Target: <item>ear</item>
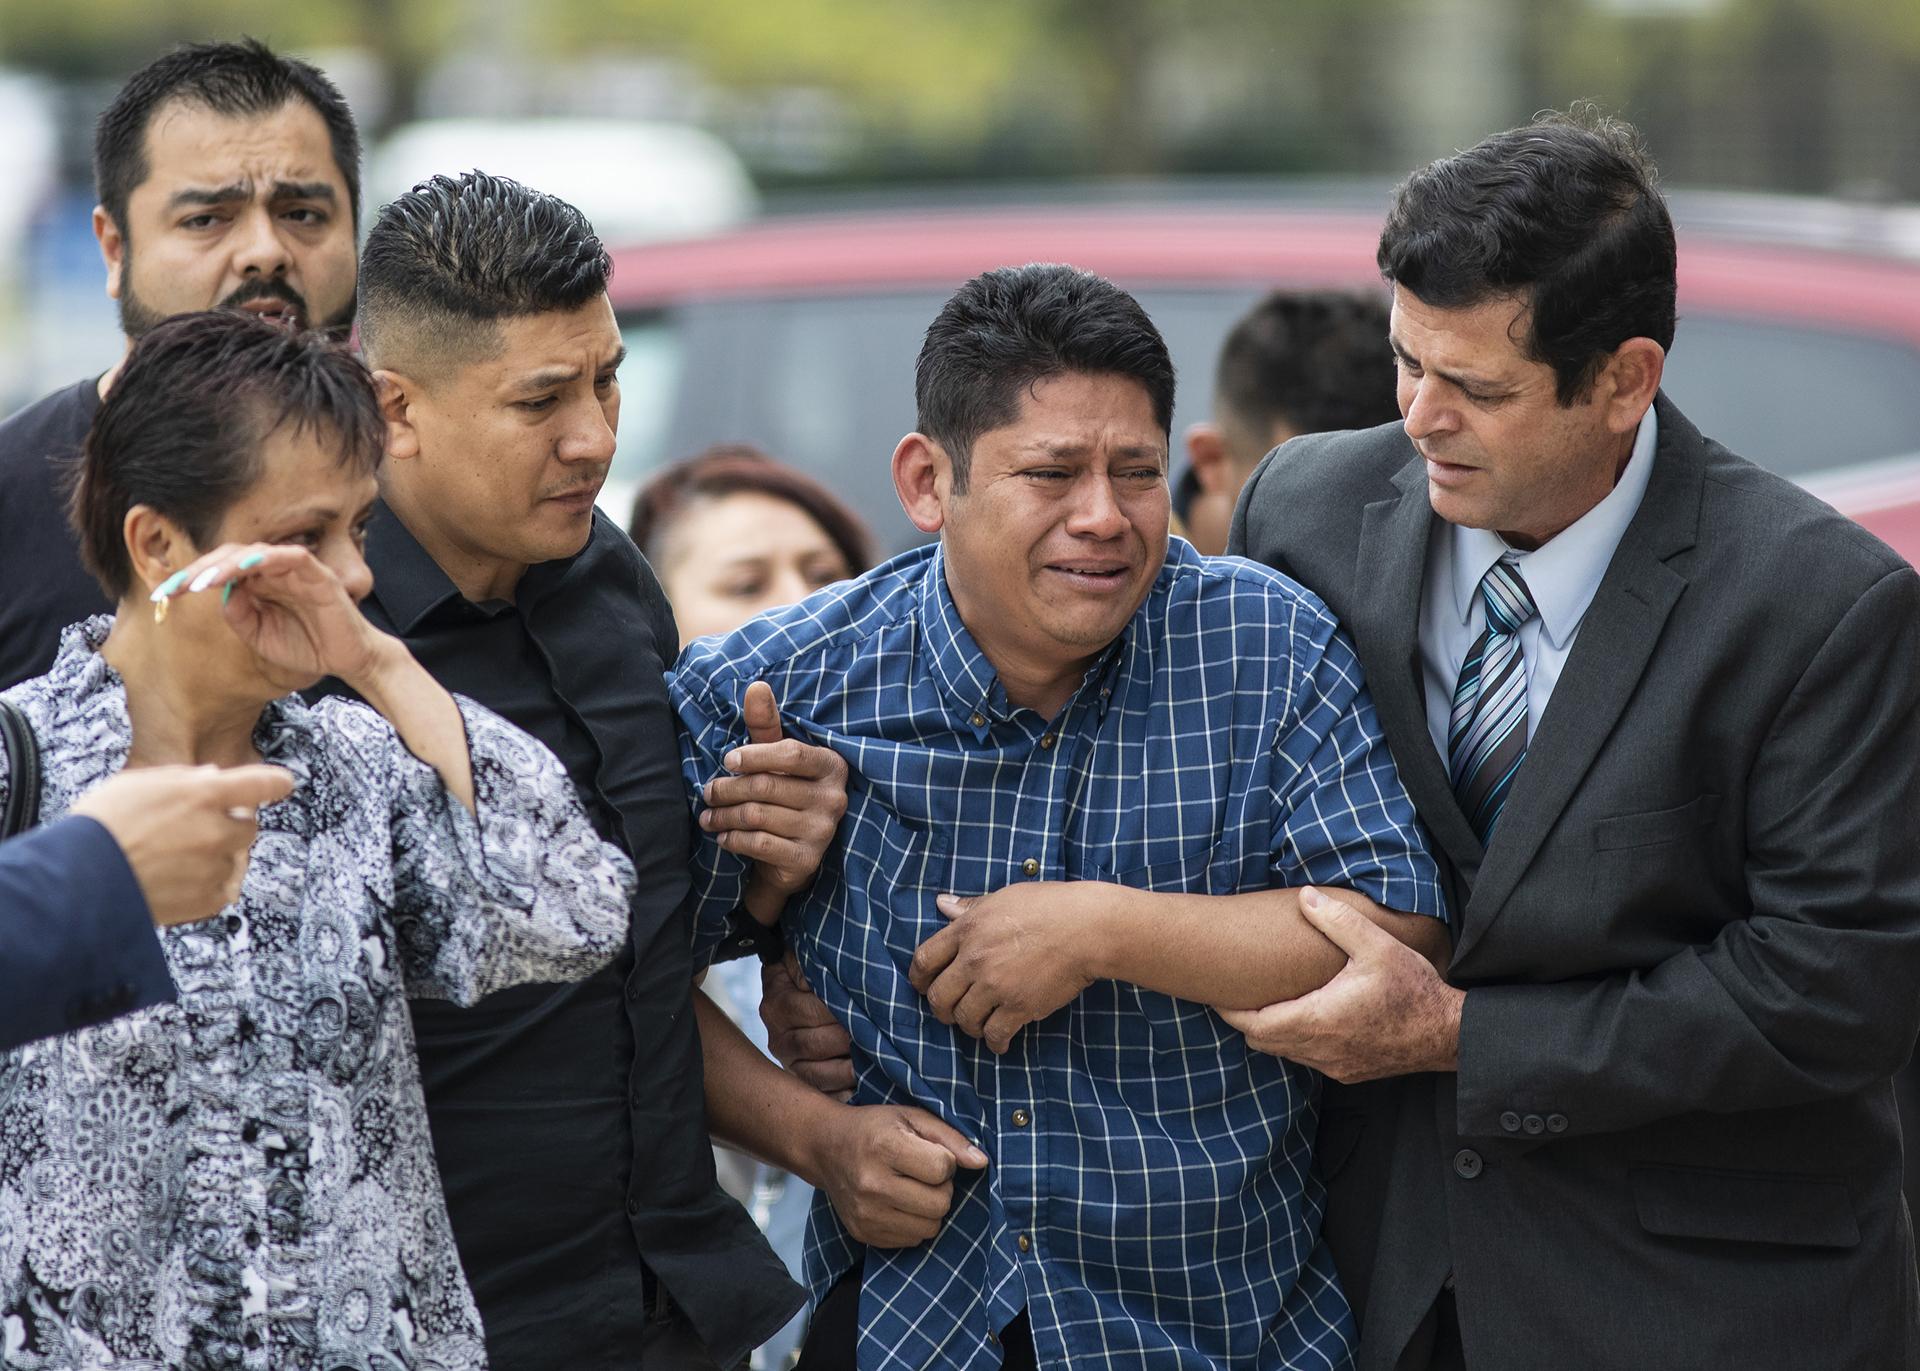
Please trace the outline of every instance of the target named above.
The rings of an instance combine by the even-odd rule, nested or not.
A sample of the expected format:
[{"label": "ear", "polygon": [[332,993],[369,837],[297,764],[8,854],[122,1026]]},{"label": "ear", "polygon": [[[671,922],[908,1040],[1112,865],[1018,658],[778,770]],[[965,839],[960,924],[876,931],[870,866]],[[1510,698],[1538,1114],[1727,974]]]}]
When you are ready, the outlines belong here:
[{"label": "ear", "polygon": [[134,582],[128,593],[129,597],[144,600],[149,592],[174,573],[184,568],[203,553],[176,524],[147,505],[139,504],[129,509],[123,521],[123,540],[127,549]]},{"label": "ear", "polygon": [[1191,425],[1185,436],[1187,455],[1202,490],[1215,494],[1224,493],[1230,482],[1230,456],[1221,428],[1211,421]]},{"label": "ear", "polygon": [[1637,427],[1658,391],[1664,371],[1665,349],[1650,338],[1636,337],[1625,341],[1617,347],[1603,369],[1601,394],[1605,404],[1604,420],[1609,430],[1617,434],[1625,434]]},{"label": "ear", "polygon": [[947,504],[951,497],[952,468],[950,459],[940,444],[926,435],[916,432],[905,436],[896,447],[892,459],[892,474],[897,496],[910,520],[922,533],[935,534],[944,526]]},{"label": "ear", "polygon": [[416,420],[416,404],[420,391],[416,384],[398,372],[378,369],[372,373],[378,403],[387,425],[387,456],[394,461],[404,461],[419,457],[422,447]]},{"label": "ear", "polygon": [[119,300],[122,288],[126,245],[124,236],[103,205],[96,205],[92,212],[92,225],[106,270],[106,293],[109,298]]}]

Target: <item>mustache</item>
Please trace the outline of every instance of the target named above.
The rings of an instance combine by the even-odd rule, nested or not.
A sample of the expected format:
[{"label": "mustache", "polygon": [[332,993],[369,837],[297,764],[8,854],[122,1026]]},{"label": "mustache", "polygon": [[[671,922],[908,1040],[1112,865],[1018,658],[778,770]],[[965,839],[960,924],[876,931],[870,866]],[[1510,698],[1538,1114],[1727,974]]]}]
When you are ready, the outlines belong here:
[{"label": "mustache", "polygon": [[301,293],[279,278],[257,278],[244,283],[220,302],[221,309],[237,309],[251,302],[264,299],[275,299],[294,307],[303,323],[310,318],[307,303]]}]

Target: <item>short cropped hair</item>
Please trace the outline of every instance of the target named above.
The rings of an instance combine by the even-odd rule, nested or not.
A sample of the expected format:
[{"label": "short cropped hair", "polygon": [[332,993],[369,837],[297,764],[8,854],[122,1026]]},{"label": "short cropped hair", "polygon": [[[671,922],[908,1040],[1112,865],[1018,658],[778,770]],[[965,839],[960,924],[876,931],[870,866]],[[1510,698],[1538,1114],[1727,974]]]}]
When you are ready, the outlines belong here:
[{"label": "short cropped hair", "polygon": [[867,528],[851,508],[810,475],[777,461],[762,450],[749,444],[719,444],[660,470],[637,494],[628,528],[633,541],[652,562],[659,563],[669,533],[682,514],[702,501],[747,493],[784,501],[808,515],[835,545],[852,574],[858,576],[873,565],[872,540]]},{"label": "short cropped hair", "polygon": [[1530,311],[1523,353],[1553,368],[1560,403],[1567,406],[1586,392],[1604,359],[1629,338],[1646,337],[1670,348],[1675,328],[1676,252],[1672,220],[1656,184],[1656,173],[1630,125],[1616,119],[1587,115],[1549,114],[1416,171],[1397,190],[1377,250],[1382,274],[1431,307],[1469,308],[1509,294],[1522,298]]},{"label": "short cropped hair", "polygon": [[1262,299],[1232,327],[1223,345],[1216,374],[1215,416],[1257,460],[1271,446],[1270,435],[1281,426],[1297,434],[1367,428],[1399,419],[1392,353],[1387,343],[1390,310],[1379,292],[1276,290]]},{"label": "short cropped hair", "polygon": [[260,475],[262,443],[288,426],[334,443],[340,463],[371,473],[384,455],[386,430],[369,373],[342,344],[317,331],[293,331],[243,312],[209,311],[174,316],[137,340],[92,424],[74,480],[69,510],[85,564],[111,598],[118,600],[132,588],[133,571],[123,532],[127,511],[142,504],[171,520],[204,549],[229,509]]},{"label": "short cropped hair", "polygon": [[150,174],[144,138],[156,111],[173,100],[196,104],[227,117],[271,115],[292,100],[303,100],[318,113],[327,129],[333,158],[346,186],[353,220],[357,224],[360,205],[360,139],[351,111],[337,87],[318,68],[297,59],[281,57],[255,39],[200,44],[181,46],[145,66],[129,79],[97,121],[94,145],[94,173],[98,200],[124,236],[128,231],[126,213],[129,196]]},{"label": "short cropped hair", "polygon": [[1161,334],[1132,295],[1101,277],[1063,264],[1032,264],[988,271],[967,282],[947,301],[927,331],[916,365],[917,428],[940,444],[952,461],[955,491],[966,491],[972,445],[982,434],[1015,421],[1023,396],[1038,381],[1063,374],[1110,375],[1135,380],[1146,390],[1160,428],[1170,436],[1175,384],[1174,368]]},{"label": "short cropped hair", "polygon": [[504,319],[582,308],[606,291],[613,262],[584,215],[564,200],[476,170],[457,177],[433,176],[383,208],[368,235],[360,262],[360,331],[365,352],[375,368],[402,364],[422,346],[439,355],[467,355],[490,347],[491,326]]}]

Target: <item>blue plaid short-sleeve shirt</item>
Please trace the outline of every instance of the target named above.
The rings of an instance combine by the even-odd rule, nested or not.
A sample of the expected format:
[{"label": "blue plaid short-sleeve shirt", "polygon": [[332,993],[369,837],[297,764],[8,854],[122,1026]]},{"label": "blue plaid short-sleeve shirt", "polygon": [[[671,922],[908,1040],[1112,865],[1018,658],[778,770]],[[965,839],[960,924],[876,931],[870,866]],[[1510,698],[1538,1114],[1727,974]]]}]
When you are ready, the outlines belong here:
[{"label": "blue plaid short-sleeve shirt", "polygon": [[[1014,708],[953,604],[938,547],[910,551],[867,574],[686,650],[672,679],[690,780],[705,781],[745,735],[738,709],[749,682],[771,683],[789,733],[835,749],[850,765],[848,812],[815,885],[789,905],[787,934],[811,983],[852,1035],[858,1103],[917,1104],[978,1141],[992,1160],[985,1172],[958,1172],[949,1218],[932,1242],[899,1251],[864,1250],[821,1197],[814,1211],[807,1270],[817,1299],[843,1274],[862,1265],[860,1371],[998,1367],[997,1331],[1026,1308],[1040,1364],[1132,1368],[1346,1368],[1353,1323],[1319,1230],[1324,1196],[1310,1169],[1319,1081],[1309,1070],[1254,1051],[1209,1008],[1113,981],[1096,982],[1065,1008],[1019,1032],[1005,1057],[935,1019],[906,976],[914,950],[943,925],[936,894],[978,895],[1027,880],[1097,879],[1152,890],[1218,894],[1311,883],[1357,889],[1389,908],[1441,916],[1439,879],[1381,737],[1354,653],[1319,600],[1278,573],[1241,560],[1203,558],[1177,538],[1146,601],[1056,718]],[[706,840],[697,860],[707,908],[729,908],[743,878],[742,864]],[[718,921],[697,930],[704,956],[725,933]]]}]

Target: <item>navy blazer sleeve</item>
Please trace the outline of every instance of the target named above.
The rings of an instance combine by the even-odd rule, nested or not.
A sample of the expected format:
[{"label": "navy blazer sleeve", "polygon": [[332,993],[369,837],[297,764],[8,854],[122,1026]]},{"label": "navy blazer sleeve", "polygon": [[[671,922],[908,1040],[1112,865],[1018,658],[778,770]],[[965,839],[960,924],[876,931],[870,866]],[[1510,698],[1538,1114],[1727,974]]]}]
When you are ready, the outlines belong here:
[{"label": "navy blazer sleeve", "polygon": [[0,1050],[95,1023],[174,998],[175,991],[146,902],[125,857],[107,830],[91,818],[70,817],[0,845]]}]

